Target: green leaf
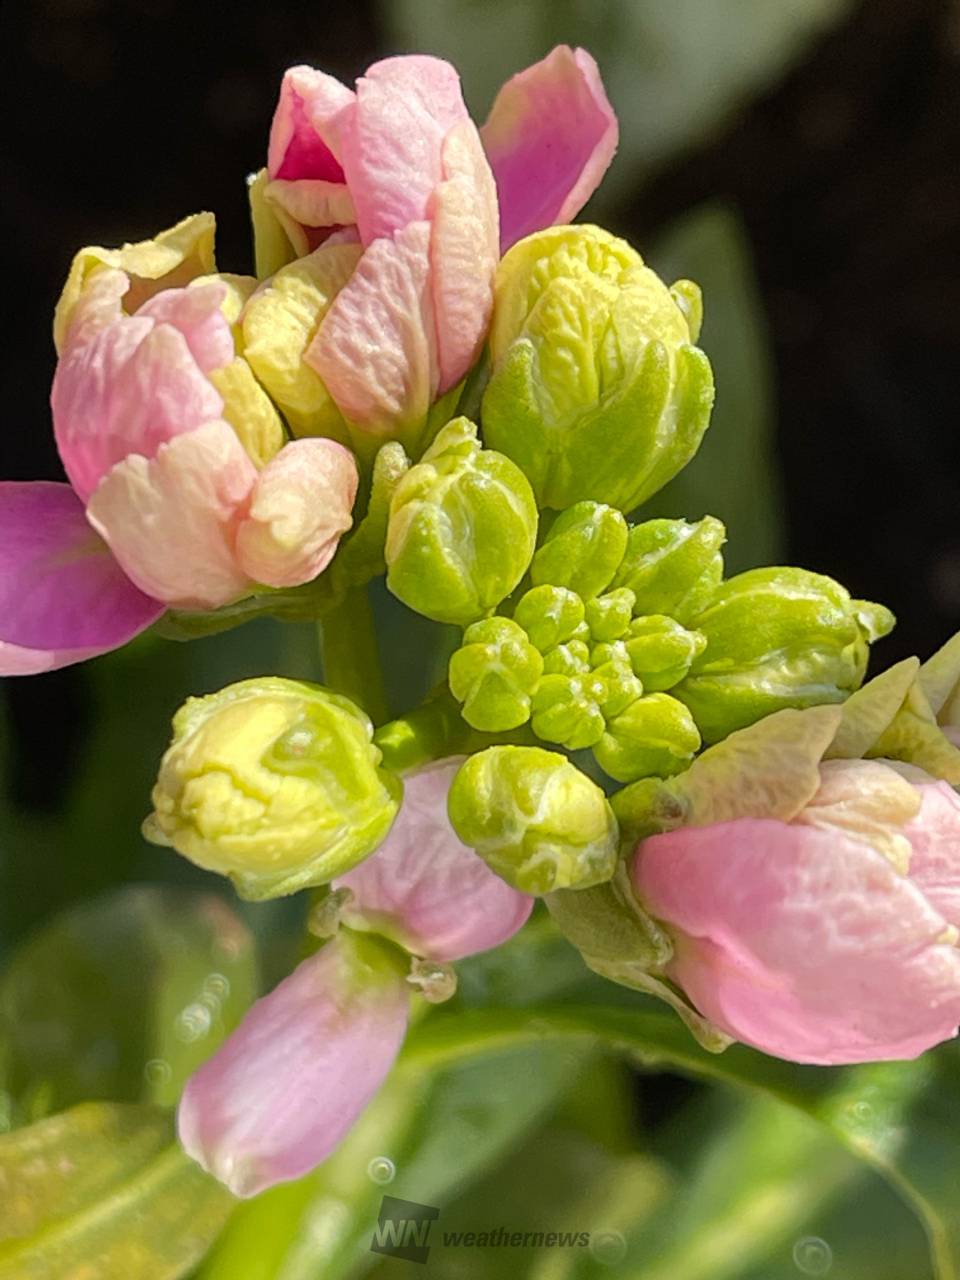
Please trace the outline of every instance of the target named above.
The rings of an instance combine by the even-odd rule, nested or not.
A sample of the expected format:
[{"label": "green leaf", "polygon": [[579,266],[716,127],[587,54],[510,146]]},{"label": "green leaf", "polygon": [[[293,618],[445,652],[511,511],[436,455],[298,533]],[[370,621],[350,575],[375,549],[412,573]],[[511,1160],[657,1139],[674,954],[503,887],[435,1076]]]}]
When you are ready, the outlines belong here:
[{"label": "green leaf", "polygon": [[0,1038],[7,1046],[6,1088],[12,1094],[15,1112],[32,1119],[87,1099],[174,1103],[185,1080],[234,1027],[257,993],[257,963],[253,939],[245,926],[220,896],[188,889],[129,886],[64,911],[21,946],[0,978]]},{"label": "green leaf", "polygon": [[730,115],[781,74],[825,30],[851,10],[851,0],[795,0],[782,5],[765,0],[740,0],[735,7],[692,0],[665,0],[640,4],[633,0],[608,0],[603,4],[585,4],[573,0],[425,0],[381,0],[387,45],[398,52],[417,51],[445,56],[459,68],[473,116],[481,121],[502,82],[561,42],[586,47],[598,60],[610,100],[620,119],[620,150],[595,205],[597,209],[632,191],[672,154],[710,136],[728,123]]},{"label": "green leaf", "polygon": [[693,210],[670,229],[649,255],[653,266],[667,279],[686,276],[699,284],[704,298],[704,321],[699,343],[712,363],[718,395],[710,428],[694,460],[672,481],[641,508],[639,519],[664,516],[698,519],[708,512],[722,520],[730,533],[725,555],[727,576],[748,567],[779,561],[782,543],[780,486],[773,442],[774,420],[773,371],[767,329],[747,236],[737,213],[720,203],[710,203]]},{"label": "green leaf", "polygon": [[402,1058],[412,1069],[427,1069],[477,1053],[498,1051],[529,1041],[601,1042],[617,1048],[648,1067],[673,1069],[767,1095],[816,1119],[849,1151],[889,1180],[911,1206],[926,1229],[937,1280],[957,1280],[960,1275],[960,1215],[957,1211],[957,1181],[960,1159],[960,1047],[950,1043],[914,1062],[872,1064],[848,1069],[802,1067],[767,1057],[739,1044],[719,1056],[703,1052],[672,1017],[638,1008],[550,1006],[524,1009],[474,1009],[451,1016],[438,1014],[413,1031]]},{"label": "green leaf", "polygon": [[233,1198],[189,1160],[175,1143],[171,1117],[165,1110],[147,1106],[85,1104],[0,1138],[0,1280],[177,1280],[197,1264],[224,1223],[234,1203]]}]

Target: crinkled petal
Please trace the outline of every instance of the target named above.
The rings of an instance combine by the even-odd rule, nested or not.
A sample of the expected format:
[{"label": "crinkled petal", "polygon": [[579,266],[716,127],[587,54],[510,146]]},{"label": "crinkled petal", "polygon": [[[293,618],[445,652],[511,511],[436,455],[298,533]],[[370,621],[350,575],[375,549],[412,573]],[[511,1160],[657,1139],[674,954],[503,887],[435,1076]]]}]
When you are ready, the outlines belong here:
[{"label": "crinkled petal", "polygon": [[87,518],[108,544],[130,578],[150,595],[182,608],[213,609],[241,597],[252,586],[235,557],[236,530],[246,513],[257,479],[257,471],[229,424],[217,419],[160,446],[153,460],[134,453],[118,464],[101,481],[88,503]]},{"label": "crinkled petal", "polygon": [[909,878],[949,923],[960,930],[960,798],[951,786],[944,782],[932,782],[917,788],[921,797],[921,812],[903,829],[912,847]]},{"label": "crinkled petal", "polygon": [[80,497],[87,500],[102,477],[131,452],[152,458],[161,444],[222,414],[223,400],[198,365],[183,334],[171,325],[158,323],[148,314],[138,314],[99,328],[87,342],[68,342],[53,379],[51,402],[56,440],[67,474]]},{"label": "crinkled petal", "polygon": [[0,481],[0,675],[30,674],[63,666],[121,646],[152,623],[163,611],[163,605],[143,594],[122,571],[109,550],[86,522],[83,505],[68,485],[46,482],[22,483]]},{"label": "crinkled petal", "polygon": [[249,1197],[272,1185],[301,1176],[325,1160],[338,1145],[385,1079],[399,1050],[406,1029],[408,998],[402,973],[368,965],[363,941],[340,936],[323,947],[249,1010],[238,1029],[188,1081],[181,1099],[178,1117],[180,1139],[189,1154],[239,1196]]},{"label": "crinkled petal", "polygon": [[439,394],[443,394],[463,378],[476,361],[485,338],[493,306],[493,279],[499,256],[498,212],[495,184],[475,127],[470,120],[455,125],[444,141],[442,151],[443,180],[437,188],[433,206],[433,230],[431,251],[439,365]]},{"label": "crinkled petal", "polygon": [[218,282],[208,282],[181,289],[165,290],[155,295],[138,310],[137,316],[149,316],[159,325],[168,324],[182,334],[198,367],[205,374],[229,364],[235,357],[235,346],[230,324],[222,309],[228,295],[227,284]]},{"label": "crinkled petal", "polygon": [[910,1058],[955,1035],[960,1021],[960,951],[943,941],[947,923],[911,881],[898,874],[883,855],[865,843],[834,832],[764,820],[744,819],[702,828],[688,828],[650,838],[640,845],[632,867],[635,886],[647,910],[670,926],[677,948],[669,972],[704,1015],[736,1038],[787,1060],[824,1064]]},{"label": "crinkled petal", "polygon": [[268,174],[271,179],[295,180],[307,178],[343,183],[343,171],[338,159],[337,122],[342,112],[353,104],[355,97],[353,92],[334,77],[308,66],[300,65],[288,69],[283,77],[278,105],[272,122],[268,154]]},{"label": "crinkled petal", "polygon": [[429,218],[433,192],[443,178],[441,156],[444,138],[455,125],[469,118],[463,101],[458,74],[449,63],[431,56],[410,55],[386,59],[372,65],[357,83],[356,106],[344,113],[341,130],[343,170],[354,202],[361,241],[365,245],[392,234],[409,224]]},{"label": "crinkled petal", "polygon": [[275,180],[267,184],[264,192],[265,198],[284,216],[283,220],[285,227],[289,220],[305,228],[327,228],[352,224],[355,219],[355,212],[350,194],[346,186],[318,179],[302,179],[297,181]]},{"label": "crinkled petal", "polygon": [[368,247],[351,278],[333,301],[305,355],[306,363],[316,371],[345,418],[373,432],[388,431],[397,424],[422,421],[437,391],[436,326],[430,284],[430,222],[416,222],[404,228],[392,239],[379,239]]},{"label": "crinkled petal", "polygon": [[438,962],[448,962],[491,949],[515,934],[529,918],[534,899],[513,889],[491,871],[480,857],[458,839],[447,817],[447,794],[462,761],[455,759],[439,762],[405,779],[403,804],[390,832],[375,853],[336,881],[334,886],[350,888],[354,899],[343,908],[343,920],[357,928],[374,930],[394,939],[414,954]]},{"label": "crinkled petal", "polygon": [[595,59],[585,51],[560,45],[542,60],[511,78],[499,92],[480,135],[495,176],[499,195],[501,248],[503,252],[520,239],[551,224],[571,222],[599,184],[616,151],[618,136],[617,118],[607,98]]},{"label": "crinkled petal", "polygon": [[289,442],[259,474],[247,514],[238,527],[236,546],[238,563],[249,579],[275,587],[292,587],[310,581],[325,569],[335,553],[340,538],[352,525],[351,513],[358,488],[358,470],[352,454],[337,442],[316,438]]}]

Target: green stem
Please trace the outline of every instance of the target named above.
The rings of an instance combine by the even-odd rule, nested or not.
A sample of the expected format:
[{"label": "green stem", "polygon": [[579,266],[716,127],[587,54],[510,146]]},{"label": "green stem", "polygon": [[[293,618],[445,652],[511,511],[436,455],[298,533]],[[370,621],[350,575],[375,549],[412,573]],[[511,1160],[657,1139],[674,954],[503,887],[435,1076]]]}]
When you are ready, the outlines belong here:
[{"label": "green stem", "polygon": [[322,637],[324,678],[329,687],[351,698],[364,708],[375,724],[385,722],[388,714],[376,635],[366,585],[350,589],[342,601],[326,615],[320,625]]}]

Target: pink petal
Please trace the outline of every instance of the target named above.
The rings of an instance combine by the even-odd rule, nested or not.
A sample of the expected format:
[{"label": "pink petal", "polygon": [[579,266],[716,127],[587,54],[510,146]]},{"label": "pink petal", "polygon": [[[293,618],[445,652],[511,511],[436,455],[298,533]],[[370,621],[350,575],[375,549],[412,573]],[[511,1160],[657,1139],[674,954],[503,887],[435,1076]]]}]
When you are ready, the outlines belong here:
[{"label": "pink petal", "polygon": [[898,874],[884,856],[866,844],[840,834],[768,820],[744,819],[702,828],[687,828],[645,840],[637,850],[632,869],[636,889],[648,910],[671,927],[677,949],[669,971],[701,1012],[730,1034],[769,1053],[794,1061],[827,1064],[909,1058],[955,1035],[960,1018],[960,951],[942,942],[946,922],[910,881]]},{"label": "pink petal", "polygon": [[586,51],[561,45],[540,61],[511,78],[499,92],[480,135],[496,179],[499,194],[502,252],[525,236],[550,225],[571,222],[599,184],[614,155],[618,140],[618,122],[605,92],[595,60]]},{"label": "pink petal", "polygon": [[408,997],[401,971],[387,967],[374,942],[341,934],[309,959],[249,1010],[239,1027],[185,1085],[178,1114],[180,1140],[188,1153],[237,1195],[247,1198],[277,1183],[299,1177],[325,1160],[342,1140],[385,1079],[401,1046],[407,1023]]},{"label": "pink petal", "polygon": [[441,395],[458,383],[475,363],[485,338],[493,305],[493,277],[499,257],[498,209],[495,183],[473,123],[467,120],[455,125],[444,140],[442,151],[443,180],[435,191],[431,252],[440,377],[438,390]]},{"label": "pink petal", "polygon": [[227,294],[226,286],[218,282],[211,282],[193,287],[165,290],[151,297],[137,312],[137,316],[148,316],[160,324],[169,324],[182,334],[198,367],[206,373],[230,363],[236,354],[234,341],[229,322],[220,308]]},{"label": "pink petal", "polygon": [[85,520],[83,505],[68,485],[45,482],[24,483],[0,482],[0,675],[30,674],[66,665],[121,646],[152,623],[163,611],[163,605],[141,593],[123,573],[119,565]]},{"label": "pink petal", "polygon": [[279,101],[271,127],[268,156],[268,173],[271,179],[297,180],[305,178],[343,183],[343,171],[337,158],[337,121],[342,112],[353,104],[355,96],[351,90],[333,77],[307,66],[296,66],[287,70],[282,81]]},{"label": "pink petal", "polygon": [[101,534],[130,578],[151,596],[182,608],[213,609],[243,596],[252,585],[236,561],[234,549],[237,528],[244,517],[257,480],[256,469],[230,425],[218,419],[161,444],[152,460],[133,453],[104,476],[88,503],[87,516],[94,528]]},{"label": "pink petal", "polygon": [[354,202],[362,244],[366,245],[429,217],[432,194],[442,179],[441,153],[445,137],[456,124],[469,119],[462,97],[458,74],[450,64],[435,57],[412,55],[386,59],[371,66],[357,84],[356,106],[343,114],[341,129],[343,170]]},{"label": "pink petal", "polygon": [[948,783],[938,782],[917,787],[922,798],[921,812],[903,830],[913,846],[908,877],[949,923],[960,929],[960,798]]},{"label": "pink petal", "polygon": [[335,887],[349,887],[355,898],[343,909],[343,919],[353,927],[372,929],[390,937],[418,956],[439,962],[452,961],[493,948],[515,934],[529,918],[534,899],[513,889],[493,873],[473,850],[460,843],[447,818],[447,794],[461,761],[454,759],[437,763],[405,779],[402,808],[386,839],[373,855],[335,881]]},{"label": "pink petal", "polygon": [[309,582],[325,569],[335,553],[341,535],[352,526],[351,514],[358,487],[358,470],[352,454],[340,444],[327,439],[307,438],[286,444],[258,476],[247,515],[238,528],[236,546],[238,563],[249,578],[273,587],[290,587]]},{"label": "pink petal", "polygon": [[320,376],[346,419],[372,431],[389,432],[398,422],[413,423],[423,420],[437,390],[436,325],[430,288],[430,223],[418,222],[407,226],[392,239],[375,240],[366,250],[350,280],[333,301],[303,358]]},{"label": "pink petal", "polygon": [[131,452],[153,457],[160,445],[206,421],[221,416],[223,400],[198,365],[182,332],[170,325],[157,323],[148,313],[121,318],[96,330],[87,341],[74,340],[74,334],[86,336],[90,331],[81,312],[86,300],[81,298],[68,342],[54,376],[51,400],[58,449],[71,482],[81,498],[87,499],[103,476]]}]

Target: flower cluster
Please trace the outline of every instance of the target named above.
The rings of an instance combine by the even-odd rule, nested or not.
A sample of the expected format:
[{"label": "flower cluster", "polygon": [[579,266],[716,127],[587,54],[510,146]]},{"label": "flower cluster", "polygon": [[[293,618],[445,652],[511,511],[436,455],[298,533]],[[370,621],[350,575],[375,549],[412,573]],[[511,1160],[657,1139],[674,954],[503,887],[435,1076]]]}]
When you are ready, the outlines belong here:
[{"label": "flower cluster", "polygon": [[[263,676],[190,701],[176,714],[144,832],[257,900],[310,890],[308,955],[187,1083],[178,1118],[185,1149],[242,1197],[310,1170],[334,1150],[392,1068],[412,1012],[455,994],[455,962],[503,943],[524,926],[537,898],[589,967],[612,982],[666,999],[709,1048],[738,1040],[791,1060],[825,1064],[912,1056],[957,1033],[960,1007],[960,638],[865,681],[871,645],[893,627],[892,615],[817,572],[775,565],[726,576],[718,519],[627,519],[692,459],[710,423],[714,375],[699,342],[703,300],[693,282],[664,283],[628,243],[595,226],[573,224],[616,151],[617,123],[591,56],[562,46],[505,84],[480,130],[467,115],[455,69],[435,57],[396,57],[376,64],[351,88],[308,66],[284,75],[263,169],[249,181],[257,275],[218,272],[211,215],[199,214],[143,243],[78,253],[56,312],[52,423],[68,483],[0,484],[0,674],[35,673],[108,651],[156,623],[182,636],[237,624],[255,613],[322,620],[326,685]],[[359,661],[377,647],[350,625],[351,606],[377,576],[406,608],[461,632],[442,686],[405,715],[375,725],[376,694]]]}]

